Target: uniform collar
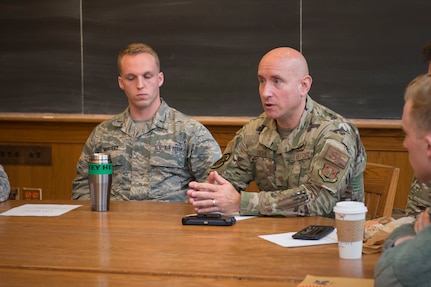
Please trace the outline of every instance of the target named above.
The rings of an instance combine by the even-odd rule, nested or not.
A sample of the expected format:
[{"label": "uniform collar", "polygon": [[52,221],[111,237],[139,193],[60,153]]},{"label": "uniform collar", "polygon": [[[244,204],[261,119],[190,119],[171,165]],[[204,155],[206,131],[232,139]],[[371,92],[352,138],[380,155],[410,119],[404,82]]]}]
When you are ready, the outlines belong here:
[{"label": "uniform collar", "polygon": [[[147,122],[146,127],[142,130],[136,132],[140,134],[144,133],[156,128],[166,129],[167,128],[169,112],[169,107],[165,101],[161,97],[161,104],[155,115]],[[130,115],[130,110],[128,106],[112,123],[112,125],[119,128],[126,133],[135,132],[135,125],[133,120]]]},{"label": "uniform collar", "polygon": [[307,96],[306,105],[300,119],[299,123],[292,131],[286,139],[282,140],[277,130],[276,120],[265,117],[263,124],[264,127],[259,137],[259,142],[272,150],[277,151],[277,153],[287,152],[293,149],[298,149],[302,147],[304,143],[308,128],[311,123],[312,119],[312,111],[314,106],[314,102],[308,94]]}]

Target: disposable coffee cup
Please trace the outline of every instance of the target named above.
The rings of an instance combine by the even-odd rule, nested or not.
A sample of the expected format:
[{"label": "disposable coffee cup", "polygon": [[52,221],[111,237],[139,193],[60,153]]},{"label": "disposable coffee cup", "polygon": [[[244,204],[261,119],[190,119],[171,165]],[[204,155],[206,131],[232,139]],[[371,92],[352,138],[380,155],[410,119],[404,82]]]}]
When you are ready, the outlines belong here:
[{"label": "disposable coffee cup", "polygon": [[338,239],[339,255],[341,259],[360,259],[362,256],[362,252],[365,220],[367,209],[363,202],[343,201],[337,203],[334,209]]},{"label": "disposable coffee cup", "polygon": [[88,164],[88,180],[90,192],[91,204],[91,209],[94,211],[108,211],[109,209],[111,187],[112,177],[112,165],[111,160],[109,154],[97,153],[91,154],[90,160]]}]

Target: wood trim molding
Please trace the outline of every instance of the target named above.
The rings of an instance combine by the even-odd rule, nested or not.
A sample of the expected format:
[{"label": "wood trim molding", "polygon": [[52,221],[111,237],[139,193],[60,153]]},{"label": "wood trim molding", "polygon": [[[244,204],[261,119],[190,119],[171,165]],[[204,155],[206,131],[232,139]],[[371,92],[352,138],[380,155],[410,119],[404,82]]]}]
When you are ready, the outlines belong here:
[{"label": "wood trim molding", "polygon": [[[51,145],[53,165],[49,167],[43,166],[24,166],[6,165],[7,171],[14,187],[30,186],[35,187],[40,187],[44,189],[44,197],[48,199],[69,199],[71,192],[71,182],[75,176],[76,164],[84,144],[94,127],[101,122],[113,116],[109,115],[59,114],[33,113],[0,113],[0,144],[11,145]],[[352,119],[353,123],[358,127],[362,141],[367,151],[367,158],[369,162],[380,163],[400,167],[400,175],[394,207],[404,208],[410,188],[413,172],[409,163],[407,151],[403,146],[404,135],[400,120],[380,119]],[[195,118],[208,128],[223,150],[239,129],[251,119],[251,117],[196,117]]]},{"label": "wood trim molding", "polygon": [[[20,121],[43,122],[79,122],[96,123],[110,118],[115,115],[101,114],[64,114],[42,113],[0,113],[0,121]],[[242,126],[254,117],[236,117],[228,116],[230,117],[216,116],[213,117],[209,116],[192,116],[197,120],[206,125],[240,126]],[[397,129],[401,129],[401,120],[397,119],[350,119],[358,128]]]}]

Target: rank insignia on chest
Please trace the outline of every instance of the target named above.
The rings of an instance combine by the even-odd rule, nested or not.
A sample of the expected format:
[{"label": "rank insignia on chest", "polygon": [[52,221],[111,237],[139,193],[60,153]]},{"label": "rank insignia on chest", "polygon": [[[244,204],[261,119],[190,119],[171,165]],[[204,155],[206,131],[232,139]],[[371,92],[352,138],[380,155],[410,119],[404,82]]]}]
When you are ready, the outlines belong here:
[{"label": "rank insignia on chest", "polygon": [[338,178],[337,176],[340,170],[335,166],[331,164],[327,163],[325,163],[323,167],[318,171],[320,177],[326,182],[334,183],[335,182],[339,179]]}]

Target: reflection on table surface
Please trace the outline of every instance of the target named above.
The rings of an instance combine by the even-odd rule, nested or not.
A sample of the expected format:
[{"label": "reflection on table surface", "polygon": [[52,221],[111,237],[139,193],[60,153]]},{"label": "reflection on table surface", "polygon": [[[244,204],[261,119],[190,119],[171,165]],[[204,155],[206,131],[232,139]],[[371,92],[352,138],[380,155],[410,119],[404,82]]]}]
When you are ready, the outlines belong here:
[{"label": "reflection on table surface", "polygon": [[[27,203],[83,204],[82,206],[60,216],[50,217],[36,217],[0,216],[0,272],[3,282],[20,284],[23,280],[34,284],[46,282],[59,283],[54,285],[71,286],[78,281],[91,286],[117,286],[116,282],[126,282],[131,286],[144,283],[149,286],[245,286],[295,286],[304,279],[307,274],[335,277],[373,278],[375,264],[380,254],[365,255],[359,260],[343,260],[338,258],[338,248],[336,244],[295,248],[284,248],[258,237],[262,235],[297,231],[310,224],[325,225],[334,225],[334,220],[320,217],[281,218],[261,217],[242,220],[231,226],[182,226],[181,217],[194,212],[188,203],[132,202],[111,201],[110,212],[91,212],[90,201],[8,201],[0,204],[0,212]],[[105,281],[109,283],[105,285],[96,285]]]}]

